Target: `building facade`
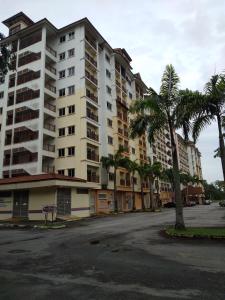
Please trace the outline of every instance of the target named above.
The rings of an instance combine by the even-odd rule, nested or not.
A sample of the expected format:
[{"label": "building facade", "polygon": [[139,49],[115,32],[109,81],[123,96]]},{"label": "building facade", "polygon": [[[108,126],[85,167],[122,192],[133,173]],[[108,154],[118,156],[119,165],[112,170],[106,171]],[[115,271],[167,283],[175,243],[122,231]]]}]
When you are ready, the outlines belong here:
[{"label": "building facade", "polygon": [[[9,28],[9,35],[2,42],[9,46],[14,55],[14,70],[8,72],[0,86],[0,176],[7,185],[13,184],[10,190],[17,189],[13,177],[33,178],[40,175],[57,174],[61,176],[74,178],[70,183],[70,189],[77,189],[76,179],[86,181],[86,188],[82,184],[83,194],[88,192],[89,200],[89,205],[80,206],[80,210],[74,209],[78,214],[86,208],[86,216],[93,212],[109,212],[114,210],[113,191],[113,169],[107,174],[101,166],[100,157],[112,155],[122,146],[126,149],[124,155],[140,163],[146,163],[148,156],[162,163],[163,168],[170,168],[172,164],[171,144],[168,130],[163,131],[157,135],[155,144],[150,148],[145,135],[133,140],[129,139],[129,122],[132,116],[128,114],[129,107],[134,100],[143,98],[146,90],[146,86],[139,73],[132,73],[131,58],[125,49],[119,48],[113,49],[86,17],[78,21],[58,29],[46,19],[34,22],[22,12],[2,22]],[[131,175],[125,168],[118,169],[117,184],[119,209],[124,211],[132,209]],[[163,202],[171,201],[172,193],[170,184],[166,182],[159,182]],[[140,179],[137,174],[135,178],[135,199],[137,208],[141,208],[140,185]],[[57,189],[51,201],[57,206]],[[144,191],[146,195],[149,191],[148,183],[144,182]],[[68,198],[68,183],[66,187],[64,199]],[[12,212],[14,203],[12,200],[11,205]],[[82,194],[82,190],[78,190],[78,194]],[[61,190],[59,194],[64,195]],[[40,207],[45,204],[40,203]]]}]

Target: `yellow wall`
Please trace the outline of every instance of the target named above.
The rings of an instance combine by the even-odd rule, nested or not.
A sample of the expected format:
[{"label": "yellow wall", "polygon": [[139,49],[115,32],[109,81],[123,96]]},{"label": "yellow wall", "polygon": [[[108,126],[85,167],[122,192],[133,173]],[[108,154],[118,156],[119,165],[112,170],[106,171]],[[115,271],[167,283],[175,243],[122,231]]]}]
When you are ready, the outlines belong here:
[{"label": "yellow wall", "polygon": [[0,220],[6,220],[12,217],[13,203],[13,192],[11,196],[12,197],[0,197]]}]

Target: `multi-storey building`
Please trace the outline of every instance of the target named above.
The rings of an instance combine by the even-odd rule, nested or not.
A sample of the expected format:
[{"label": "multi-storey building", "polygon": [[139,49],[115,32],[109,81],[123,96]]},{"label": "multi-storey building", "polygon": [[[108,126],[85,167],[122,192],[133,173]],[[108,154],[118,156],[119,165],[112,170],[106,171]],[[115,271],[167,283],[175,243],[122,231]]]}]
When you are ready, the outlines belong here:
[{"label": "multi-storey building", "polygon": [[[101,168],[100,157],[104,156],[113,155],[121,144],[126,150],[124,155],[140,162],[147,162],[146,136],[131,141],[128,137],[129,120],[128,113],[129,106],[133,100],[143,97],[146,87],[141,78],[140,74],[132,74],[131,59],[125,49],[113,49],[94,27],[87,18],[82,19],[62,28],[58,29],[46,19],[34,22],[22,12],[2,22],[9,28],[9,35],[2,42],[8,44],[14,55],[14,61],[15,69],[8,72],[0,86],[0,118],[1,126],[0,177],[6,179],[1,181],[2,185],[16,182],[13,177],[29,178],[29,182],[41,173],[47,181],[48,176],[43,174],[56,174],[68,181],[68,176],[73,178],[73,185],[76,179],[84,180],[89,191],[90,204],[80,208],[89,212],[90,205],[93,211],[108,211],[113,210],[113,169],[107,177]],[[125,169],[119,169],[117,179],[119,208],[124,210],[131,209],[131,176]],[[140,181],[137,175],[135,179],[136,207],[140,207]],[[57,193],[71,202],[74,194],[65,189]],[[30,206],[35,205],[29,197]],[[59,212],[68,214],[68,209]],[[88,191],[83,189],[80,193],[84,194]],[[149,188],[145,182],[145,191]]]},{"label": "multi-storey building", "polygon": [[179,163],[179,168],[182,173],[190,174],[189,165],[188,150],[187,143],[181,136],[181,135],[177,133],[176,136],[177,147],[178,151]]},{"label": "multi-storey building", "polygon": [[[35,22],[21,12],[2,22],[9,28],[9,36],[0,42],[8,45],[14,56],[14,70],[9,71],[0,85],[0,179],[0,190],[2,194],[1,215],[5,218],[21,216],[27,216],[32,219],[42,218],[42,207],[47,204],[57,205],[57,214],[83,216],[102,211],[107,212],[114,210],[113,189],[113,169],[109,169],[109,175],[101,166],[100,157],[113,155],[122,145],[125,150],[123,155],[140,163],[146,163],[148,156],[161,162],[164,169],[172,166],[171,144],[168,130],[161,131],[156,137],[154,145],[151,149],[145,135],[133,140],[129,138],[129,120],[134,117],[128,114],[129,107],[134,100],[143,98],[147,87],[139,74],[132,73],[131,58],[124,48],[113,49],[86,17],[78,21],[58,29],[46,19]],[[120,168],[117,173],[118,206],[120,210],[128,210],[132,208],[131,174],[125,169]],[[172,196],[171,185],[167,182],[157,182],[160,189],[162,202],[171,201]],[[137,173],[134,178],[136,207],[141,208],[140,179]],[[143,183],[147,207],[149,205],[147,194],[149,190],[148,182]]]}]

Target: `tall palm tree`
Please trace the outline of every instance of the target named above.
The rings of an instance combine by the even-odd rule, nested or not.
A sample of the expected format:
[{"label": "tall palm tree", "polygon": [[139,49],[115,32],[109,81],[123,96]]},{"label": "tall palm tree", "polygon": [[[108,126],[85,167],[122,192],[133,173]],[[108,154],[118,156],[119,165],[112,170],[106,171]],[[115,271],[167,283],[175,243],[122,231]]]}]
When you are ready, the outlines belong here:
[{"label": "tall palm tree", "polygon": [[[178,112],[186,110],[184,109],[188,99],[181,96],[178,89],[179,78],[175,71],[174,67],[171,65],[167,65],[162,77],[160,93],[158,93],[151,87],[147,90],[148,95],[143,99],[135,101],[130,110],[135,116],[130,125],[131,129],[131,137],[134,138],[143,134],[147,130],[149,143],[153,143],[155,134],[162,130],[168,128],[169,131],[172,149],[173,167],[176,210],[176,219],[175,226],[177,229],[181,229],[185,228],[183,214],[183,205],[181,197],[178,157],[175,135],[175,129],[182,127],[186,133],[189,124],[189,120],[187,116],[183,117],[185,116]],[[183,118],[183,122],[181,121],[181,117]]]},{"label": "tall palm tree", "polygon": [[123,156],[123,153],[125,150],[121,145],[114,155],[106,157],[105,156],[101,157],[101,159],[102,167],[106,169],[107,173],[109,173],[110,167],[113,167],[114,169],[114,178],[113,176],[114,184],[114,208],[115,212],[118,212],[117,190],[117,171],[119,167],[126,167],[126,160]]},{"label": "tall palm tree", "polygon": [[146,164],[140,164],[139,166],[138,164],[137,171],[138,173],[140,178],[141,194],[141,202],[142,210],[145,210],[144,192],[143,188],[144,182],[147,177],[147,171]]},{"label": "tall palm tree", "polygon": [[205,88],[205,95],[196,102],[191,103],[191,110],[194,115],[194,119],[192,133],[195,142],[199,136],[200,132],[207,126],[211,124],[212,122],[216,120],[218,129],[219,143],[219,155],[221,159],[224,180],[225,182],[225,148],[223,130],[225,102],[225,75],[220,75],[216,74],[218,75],[213,75],[210,79],[210,81],[206,83]]},{"label": "tall palm tree", "polygon": [[146,166],[146,172],[149,182],[150,194],[149,192],[150,197],[150,201],[151,209],[154,211],[156,207],[156,205],[154,199],[154,195],[153,190],[155,179],[160,177],[161,175],[161,171],[162,167],[161,163],[156,161],[152,163],[151,164],[151,160],[149,158],[149,162]]},{"label": "tall palm tree", "polygon": [[138,169],[138,165],[136,161],[133,161],[128,158],[125,158],[126,162],[125,160],[125,168],[128,170],[132,177],[132,210],[134,211],[136,210],[135,195],[135,184],[134,180],[135,176],[135,173]]}]

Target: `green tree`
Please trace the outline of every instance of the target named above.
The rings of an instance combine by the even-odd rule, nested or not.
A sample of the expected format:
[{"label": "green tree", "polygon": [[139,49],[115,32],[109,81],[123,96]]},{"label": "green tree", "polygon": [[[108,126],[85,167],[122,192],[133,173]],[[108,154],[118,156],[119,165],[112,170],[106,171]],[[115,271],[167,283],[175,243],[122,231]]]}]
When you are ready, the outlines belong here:
[{"label": "green tree", "polygon": [[156,133],[168,128],[169,131],[172,149],[174,186],[176,206],[176,219],[175,226],[177,229],[181,229],[185,228],[183,214],[183,205],[181,197],[179,168],[178,159],[178,155],[175,136],[175,129],[182,127],[186,137],[189,130],[190,122],[189,115],[183,113],[188,103],[189,93],[187,92],[180,93],[178,88],[179,78],[172,65],[167,65],[162,77],[160,93],[157,93],[154,89],[150,88],[148,90],[147,96],[143,99],[135,101],[130,110],[135,116],[130,125],[131,131],[131,137],[134,138],[143,134],[147,129],[148,139],[151,144],[154,140],[154,137]]},{"label": "green tree", "polygon": [[3,44],[1,44],[1,41],[5,38],[3,34],[1,32],[0,35],[0,81],[3,81],[5,76],[9,70],[15,69],[14,68],[13,63],[13,59],[14,57],[10,50],[8,49],[7,45]]},{"label": "green tree", "polygon": [[213,75],[210,79],[210,81],[206,83],[205,88],[205,92],[204,97],[199,98],[197,102],[193,101],[190,105],[191,111],[194,117],[192,133],[195,142],[199,136],[200,132],[207,126],[211,124],[212,122],[216,120],[218,129],[219,143],[219,149],[216,151],[221,160],[224,182],[225,180],[225,148],[223,130],[224,117],[225,99],[225,75]]},{"label": "green tree", "polygon": [[119,147],[119,148],[114,155],[107,157],[104,156],[102,157],[101,158],[102,167],[106,169],[107,173],[109,173],[110,167],[113,167],[114,169],[114,174],[113,178],[114,182],[114,208],[115,212],[118,212],[118,208],[117,191],[117,171],[119,167],[126,167],[127,161],[125,160],[127,159],[123,157],[123,152],[126,150],[122,147]]},{"label": "green tree", "polygon": [[[156,161],[152,163],[151,164],[151,160],[149,158],[149,163],[145,165],[146,171],[146,176],[148,177],[149,183],[149,190],[151,209],[154,211],[156,208],[156,204],[154,198],[154,194],[153,192],[155,180],[161,176],[162,167],[161,163]],[[158,194],[158,190],[157,193]],[[158,197],[158,195],[156,196]]]}]

